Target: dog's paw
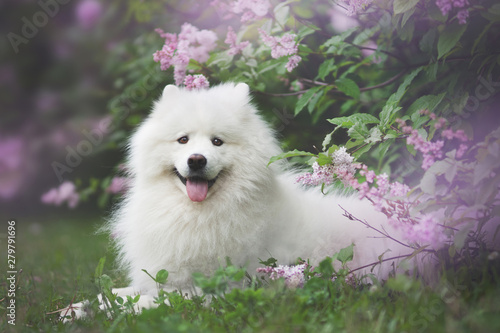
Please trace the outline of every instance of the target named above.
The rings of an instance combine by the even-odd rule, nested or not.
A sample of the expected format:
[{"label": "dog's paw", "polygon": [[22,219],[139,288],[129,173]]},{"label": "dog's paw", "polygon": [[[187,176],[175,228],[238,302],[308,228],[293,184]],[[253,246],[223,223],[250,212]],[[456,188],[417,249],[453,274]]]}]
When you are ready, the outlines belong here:
[{"label": "dog's paw", "polygon": [[60,315],[60,320],[65,323],[70,322],[76,319],[80,319],[86,317],[90,314],[90,304],[87,300],[82,302],[76,303],[74,303],[65,308],[61,310]]}]

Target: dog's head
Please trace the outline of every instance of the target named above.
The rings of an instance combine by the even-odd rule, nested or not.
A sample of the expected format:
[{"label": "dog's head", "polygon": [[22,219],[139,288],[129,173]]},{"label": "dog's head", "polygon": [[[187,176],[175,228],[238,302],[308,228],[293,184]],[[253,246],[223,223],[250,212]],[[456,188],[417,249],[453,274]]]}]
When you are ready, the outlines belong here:
[{"label": "dog's head", "polygon": [[186,90],[170,85],[165,88],[161,97],[155,104],[151,114],[134,135],[131,142],[130,167],[134,176],[139,179],[154,181],[167,180],[186,195],[194,202],[201,202],[223,187],[231,184],[233,190],[236,182],[244,187],[243,181],[247,181],[256,174],[264,172],[270,157],[278,153],[279,149],[268,126],[257,114],[250,102],[248,85],[240,84],[224,84],[208,90]]}]

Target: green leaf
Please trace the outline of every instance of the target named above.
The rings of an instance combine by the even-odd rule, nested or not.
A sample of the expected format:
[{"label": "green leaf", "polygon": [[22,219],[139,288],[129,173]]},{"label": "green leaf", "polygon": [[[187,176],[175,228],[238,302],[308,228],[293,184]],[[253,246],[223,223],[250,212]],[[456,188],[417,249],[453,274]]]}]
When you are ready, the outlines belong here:
[{"label": "green leaf", "polygon": [[405,12],[402,19],[401,23],[401,27],[403,28],[414,13],[416,8],[414,6],[413,8]]},{"label": "green leaf", "polygon": [[101,289],[103,292],[111,291],[114,283],[113,282],[111,278],[107,275],[106,274],[102,274],[98,279],[98,285]]},{"label": "green leaf", "polygon": [[326,76],[327,76],[333,71],[337,68],[337,67],[333,58],[332,59],[328,59],[326,60],[319,66],[317,78],[321,80],[324,80]]},{"label": "green leaf", "polygon": [[319,99],[323,96],[324,92],[324,90],[322,89],[315,94],[313,96],[310,100],[308,106],[308,112],[311,114],[313,111]]},{"label": "green leaf", "polygon": [[379,123],[379,119],[369,114],[363,113],[356,113],[358,114],[353,114],[349,116],[343,117],[338,117],[326,120],[329,122],[335,125],[340,126],[345,128],[349,128],[353,126],[354,124],[359,122],[365,124],[375,124]]},{"label": "green leaf", "polygon": [[332,276],[334,272],[334,268],[332,262],[332,258],[328,257],[325,258],[325,259],[321,261],[315,271],[319,273],[321,276],[330,277]]},{"label": "green leaf", "polygon": [[427,171],[422,178],[420,183],[420,187],[423,192],[429,194],[433,195],[435,192],[436,184],[437,180],[436,175],[431,172]]},{"label": "green leaf", "polygon": [[[353,152],[352,155],[356,160],[365,153],[371,150],[371,149],[374,145],[374,143],[368,143],[370,144],[366,144],[356,149],[357,150]],[[361,140],[360,142],[362,142]]]},{"label": "green leaf", "polygon": [[415,24],[414,20],[409,20],[408,23],[403,26],[398,30],[398,34],[403,41],[407,41],[408,42],[412,41],[414,32],[415,30]]},{"label": "green leaf", "polygon": [[406,92],[408,87],[414,79],[420,72],[423,68],[424,67],[418,67],[407,76],[396,92],[389,98],[389,102],[392,103],[398,103]]},{"label": "green leaf", "polygon": [[424,67],[418,67],[408,75],[407,75],[405,79],[396,92],[391,95],[380,113],[380,122],[383,128],[387,127],[387,125],[391,122],[394,117],[395,113],[399,111],[402,108],[398,106],[399,102],[403,96],[406,92],[408,87],[414,79],[420,72]]},{"label": "green leaf", "polygon": [[370,131],[369,137],[366,139],[365,140],[366,143],[375,143],[381,141],[382,133],[378,127],[373,127]]},{"label": "green leaf", "polygon": [[286,158],[298,156],[314,156],[314,154],[309,152],[300,151],[296,149],[295,150],[287,152],[282,153],[278,155],[271,157],[270,162],[269,160],[268,166],[272,163],[279,160]]},{"label": "green leaf", "polygon": [[[428,110],[432,113],[435,109],[443,99],[446,93],[442,93],[439,95],[428,95],[422,96],[412,103],[408,109],[407,114],[411,115],[411,119],[414,123],[417,119],[421,117],[419,111],[424,110]],[[419,127],[417,124],[415,127]]]},{"label": "green leaf", "polygon": [[315,33],[318,28],[314,26],[305,26],[301,28],[300,28],[297,34],[299,39],[300,40],[307,36],[312,34]]},{"label": "green leaf", "polygon": [[419,43],[419,47],[422,52],[426,53],[431,54],[434,48],[434,44],[436,35],[436,29],[431,29],[425,33],[422,37]]},{"label": "green leaf", "polygon": [[480,35],[476,37],[475,41],[471,49],[471,55],[473,55],[475,53],[476,49],[480,42],[486,34],[490,29],[494,22],[490,22],[483,30]]},{"label": "green leaf", "polygon": [[103,273],[103,271],[104,265],[106,261],[106,257],[101,257],[99,260],[98,264],[95,270],[95,276],[94,274],[95,279],[99,278]]},{"label": "green leaf", "polygon": [[365,141],[365,139],[367,139],[369,135],[369,133],[368,129],[365,124],[361,123],[357,122],[359,123],[355,123],[352,127],[350,127],[348,131],[348,135],[353,139]]},{"label": "green leaf", "polygon": [[286,5],[281,4],[276,6],[274,10],[275,18],[278,24],[282,26],[285,26],[287,22],[290,17],[289,13],[290,11],[290,7]]},{"label": "green leaf", "polygon": [[303,109],[310,101],[314,96],[318,90],[322,88],[323,87],[313,87],[303,94],[298,100],[296,105],[294,114],[296,115],[300,113]]},{"label": "green leaf", "polygon": [[[326,135],[322,143],[322,147],[323,151],[325,151],[327,147],[328,146],[329,146],[332,141],[332,137],[336,129],[335,130]],[[339,128],[338,126],[337,128]]]},{"label": "green leaf", "polygon": [[319,154],[318,155],[318,159],[317,157],[316,162],[318,162],[319,165],[327,165],[332,163],[332,158],[326,154],[321,154],[323,153]]},{"label": "green leaf", "polygon": [[156,275],[155,281],[160,284],[165,284],[167,280],[169,274],[167,270],[163,269],[162,269],[158,271]]},{"label": "green leaf", "polygon": [[232,55],[227,54],[227,52],[221,52],[217,53],[213,53],[207,61],[207,66],[212,66],[217,65],[220,69],[224,69],[229,67],[232,63],[233,57]]},{"label": "green leaf", "polygon": [[340,78],[335,81],[335,85],[336,85],[338,89],[347,95],[352,97],[356,99],[358,99],[360,95],[360,90],[358,86],[353,80],[346,78]]},{"label": "green leaf", "polygon": [[455,22],[446,26],[439,36],[437,47],[438,51],[438,59],[440,59],[456,46],[456,45],[465,31],[468,25],[461,25],[457,22]]},{"label": "green leaf", "polygon": [[405,12],[415,7],[416,5],[420,0],[394,0],[393,6],[394,14],[400,14]]},{"label": "green leaf", "polygon": [[340,250],[338,254],[337,258],[344,266],[347,262],[352,261],[354,254],[353,252],[354,244],[351,244],[351,245],[347,247]]},{"label": "green leaf", "polygon": [[454,163],[445,171],[445,179],[451,184],[453,181],[457,173],[458,169],[458,165]]}]

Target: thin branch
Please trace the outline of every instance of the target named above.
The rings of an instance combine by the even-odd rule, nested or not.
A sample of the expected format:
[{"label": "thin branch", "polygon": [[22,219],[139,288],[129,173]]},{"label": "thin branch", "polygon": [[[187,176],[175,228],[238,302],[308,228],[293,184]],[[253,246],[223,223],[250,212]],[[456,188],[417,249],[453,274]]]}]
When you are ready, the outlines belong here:
[{"label": "thin branch", "polygon": [[[407,247],[413,250],[418,250],[418,248],[413,247],[398,240],[391,236],[386,232],[383,232],[376,228],[372,226],[366,221],[360,219],[354,216],[341,206],[339,204],[339,206],[344,212],[344,216],[350,219],[351,220],[357,221],[363,224],[369,228],[392,240],[401,245],[405,247]],[[429,252],[433,252],[435,251],[427,250],[423,250],[422,251]]]},{"label": "thin branch", "polygon": [[378,51],[394,58],[402,62],[407,65],[408,65],[408,62],[403,58],[395,54],[388,51],[382,50],[380,50],[376,48],[366,47],[358,45],[353,43],[347,42],[348,43],[357,48],[362,49],[374,51]]},{"label": "thin branch", "polygon": [[295,96],[303,94],[309,90],[302,90],[298,91],[289,93],[272,93],[261,91],[255,91],[255,93],[261,94],[274,97],[280,97]]},{"label": "thin branch", "polygon": [[[372,86],[364,87],[360,88],[361,93],[362,92],[377,89],[388,85],[394,82],[406,73],[406,71],[403,71],[386,81],[376,85]],[[261,91],[255,91],[258,93],[269,96],[276,97],[282,97],[295,96],[303,94],[308,91],[307,88],[306,90],[302,90],[294,92],[286,93],[272,93]],[[301,81],[314,85],[319,86],[335,86],[335,85],[319,81],[302,78]],[[328,92],[331,93],[344,93],[337,89],[333,89]]]},{"label": "thin branch", "polygon": [[406,71],[403,71],[386,81],[377,85],[361,88],[360,87],[360,91],[365,91],[377,89],[383,87],[392,83],[398,79],[406,73]]},{"label": "thin branch", "polygon": [[356,271],[373,266],[381,263],[384,262],[398,259],[410,257],[414,253],[408,253],[410,254],[396,256],[394,257],[383,259],[376,262],[371,263],[354,269],[349,271],[348,274],[350,274]]}]

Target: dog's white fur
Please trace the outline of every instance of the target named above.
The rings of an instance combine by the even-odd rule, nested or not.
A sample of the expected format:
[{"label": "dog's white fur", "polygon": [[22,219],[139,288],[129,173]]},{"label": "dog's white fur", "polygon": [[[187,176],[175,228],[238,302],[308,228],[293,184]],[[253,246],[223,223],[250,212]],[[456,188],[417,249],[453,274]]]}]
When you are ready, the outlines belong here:
[{"label": "dog's white fur", "polygon": [[[365,220],[375,227],[392,232],[384,215],[375,211],[368,202],[340,195],[323,195],[317,190],[307,190],[294,183],[294,175],[283,170],[283,163],[268,164],[270,158],[281,152],[273,132],[250,102],[248,85],[231,83],[204,90],[189,91],[168,85],[150,115],[137,130],[130,141],[128,165],[132,183],[129,191],[110,223],[110,230],[116,239],[121,266],[127,269],[133,291],[146,295],[157,295],[157,287],[152,279],[141,270],[145,269],[154,276],[159,269],[167,269],[169,276],[165,289],[192,292],[192,273],[199,272],[209,275],[230,257],[233,264],[247,267],[249,273],[254,273],[259,260],[274,257],[282,264],[290,264],[299,257],[317,262],[354,243],[354,260],[350,265],[351,269],[379,261],[378,256],[390,249],[386,257],[411,253],[411,249],[405,248],[357,222],[344,217],[342,207],[357,217]],[[186,178],[190,172],[186,162],[192,154],[202,154],[207,160],[205,174],[208,179],[218,178],[202,202],[193,202],[187,195],[186,188],[173,169]],[[375,272],[384,278],[392,267],[390,261],[376,267]],[[211,142],[216,137],[224,143],[218,147]],[[190,139],[186,144],[179,143],[178,139],[185,136]],[[150,298],[146,298],[146,306],[150,306]]]},{"label": "dog's white fur", "polygon": [[[166,269],[170,273],[167,288],[188,290],[192,287],[191,276],[195,271],[210,274],[229,256],[235,265],[247,266],[250,272],[255,272],[259,258],[266,259],[271,256],[277,258],[279,263],[288,264],[300,257],[320,260],[355,242],[355,251],[353,268],[373,262],[387,249],[392,249],[394,255],[411,252],[402,249],[360,223],[346,219],[340,206],[361,219],[365,219],[378,228],[389,228],[384,215],[376,212],[369,203],[360,201],[356,197],[325,196],[317,191],[306,191],[294,183],[292,174],[282,172],[282,166],[278,163],[267,166],[271,157],[281,152],[272,130],[261,118],[250,101],[247,84],[224,84],[208,90],[189,91],[172,86],[166,87],[161,98],[155,103],[152,113],[137,130],[130,142],[129,166],[133,185],[111,223],[112,231],[116,236],[121,262],[128,270],[133,288],[147,293],[156,291],[155,282],[141,270],[145,269],[153,275],[160,269]],[[206,173],[208,180],[219,176],[202,202],[192,202],[186,192],[186,187],[176,175],[174,169],[187,178],[189,171],[187,160],[193,154],[201,154],[207,158]],[[222,146],[215,146],[211,140],[216,137],[223,141]],[[186,135],[190,140],[185,144],[179,144],[178,139]]]}]

